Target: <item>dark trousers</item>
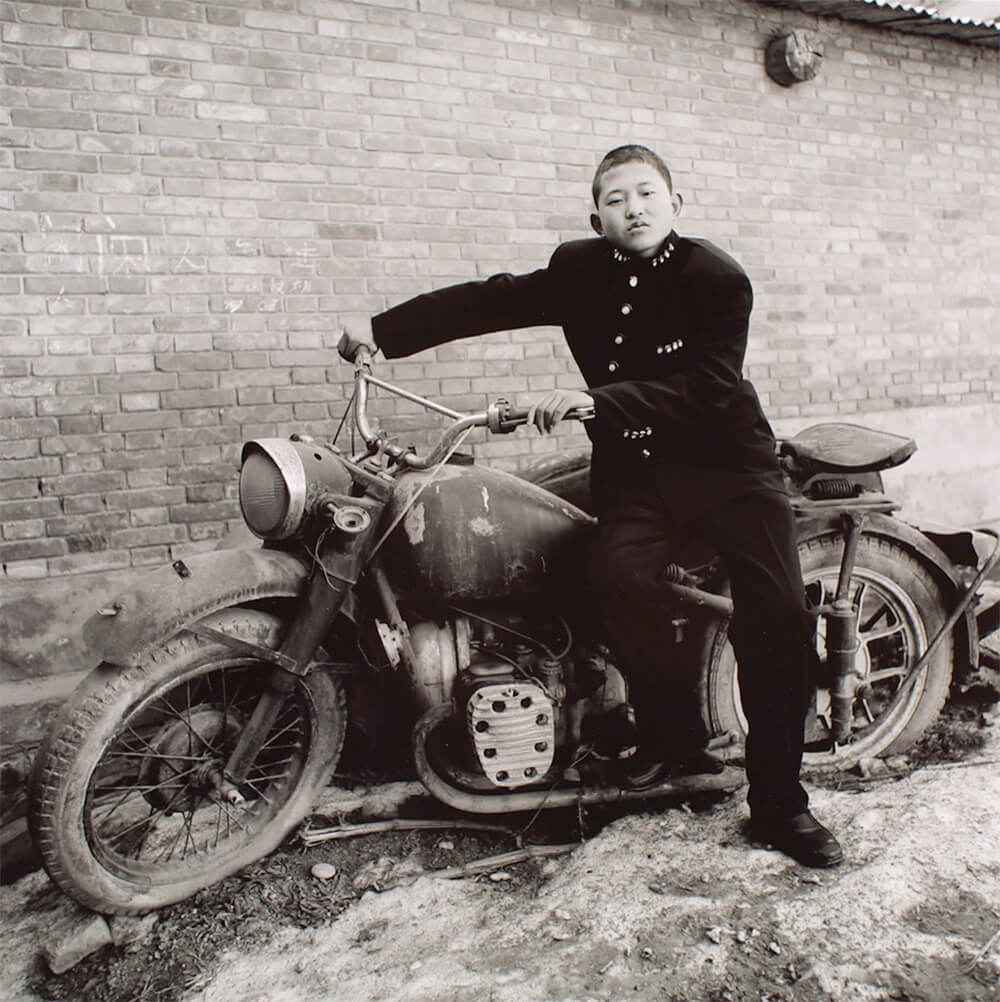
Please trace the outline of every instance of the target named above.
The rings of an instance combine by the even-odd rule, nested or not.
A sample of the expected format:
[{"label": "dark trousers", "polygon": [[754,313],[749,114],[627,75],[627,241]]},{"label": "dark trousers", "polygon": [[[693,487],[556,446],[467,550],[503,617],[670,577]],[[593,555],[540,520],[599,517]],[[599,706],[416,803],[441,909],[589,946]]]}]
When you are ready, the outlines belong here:
[{"label": "dark trousers", "polygon": [[788,817],[806,809],[809,800],[799,781],[805,720],[816,662],[814,640],[815,618],[806,598],[797,550],[795,520],[786,495],[773,489],[741,494],[700,512],[686,512],[664,501],[672,492],[670,483],[651,483],[629,488],[595,492],[601,517],[596,578],[613,648],[628,679],[642,747],[654,755],[678,759],[704,747],[708,737],[701,710],[703,680],[693,659],[672,655],[673,629],[664,593],[664,570],[693,539],[703,541],[721,556],[731,581],[734,610],[728,633],[736,655],[741,702],[749,725],[745,754],[751,812],[756,819]]}]

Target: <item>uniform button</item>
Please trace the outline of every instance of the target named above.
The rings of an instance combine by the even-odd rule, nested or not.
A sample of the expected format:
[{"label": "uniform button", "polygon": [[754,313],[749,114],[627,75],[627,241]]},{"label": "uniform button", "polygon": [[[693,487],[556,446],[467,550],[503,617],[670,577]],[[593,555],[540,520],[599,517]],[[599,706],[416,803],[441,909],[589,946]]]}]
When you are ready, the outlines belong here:
[{"label": "uniform button", "polygon": [[650,450],[646,448],[642,449],[642,456],[645,458],[650,458],[651,454]]},{"label": "uniform button", "polygon": [[614,343],[617,345],[621,345],[624,341],[624,335],[619,334],[614,337]]},{"label": "uniform button", "polygon": [[608,365],[608,371],[613,372],[617,371],[618,367],[618,363],[615,361],[611,361]]},{"label": "uniform button", "polygon": [[622,305],[621,310],[622,315],[629,315],[632,311],[632,307],[630,303],[626,303]]},{"label": "uniform button", "polygon": [[638,277],[634,275],[629,277],[628,282],[629,286],[633,288],[638,285]]}]

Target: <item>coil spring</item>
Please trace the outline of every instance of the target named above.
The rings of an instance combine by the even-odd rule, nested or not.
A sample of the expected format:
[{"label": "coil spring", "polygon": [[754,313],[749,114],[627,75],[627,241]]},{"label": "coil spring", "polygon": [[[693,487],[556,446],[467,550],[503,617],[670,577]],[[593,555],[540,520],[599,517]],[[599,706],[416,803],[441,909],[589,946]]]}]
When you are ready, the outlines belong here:
[{"label": "coil spring", "polygon": [[809,485],[807,492],[809,497],[815,500],[827,500],[848,498],[856,496],[860,491],[860,485],[856,485],[846,478],[828,478],[818,480]]}]

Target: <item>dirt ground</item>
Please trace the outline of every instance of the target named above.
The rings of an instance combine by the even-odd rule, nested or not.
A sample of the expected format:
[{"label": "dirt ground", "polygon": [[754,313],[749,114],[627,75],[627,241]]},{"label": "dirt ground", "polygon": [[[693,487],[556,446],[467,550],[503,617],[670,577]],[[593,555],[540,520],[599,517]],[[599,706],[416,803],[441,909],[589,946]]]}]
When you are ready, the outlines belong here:
[{"label": "dirt ground", "polygon": [[[998,1002],[1000,993],[1000,706],[993,690],[950,704],[938,725],[908,758],[877,764],[869,776],[812,777],[813,810],[841,836],[848,860],[837,870],[815,872],[747,841],[743,794],[665,805],[620,817],[569,813],[553,818],[496,818],[527,842],[584,841],[570,853],[491,869],[477,876],[442,880],[430,872],[511,850],[519,840],[504,832],[472,832],[459,829],[396,831],[305,846],[296,835],[272,856],[183,903],[143,919],[112,923],[118,940],[56,977],[41,958],[40,949],[76,911],[40,872],[25,877],[0,895],[0,998],[15,1002],[62,999],[78,1002],[315,1002],[336,998],[352,1002],[604,1002],[848,1002],[892,999],[913,1002]],[[324,882],[311,874],[316,862],[330,863],[337,872]]]}]

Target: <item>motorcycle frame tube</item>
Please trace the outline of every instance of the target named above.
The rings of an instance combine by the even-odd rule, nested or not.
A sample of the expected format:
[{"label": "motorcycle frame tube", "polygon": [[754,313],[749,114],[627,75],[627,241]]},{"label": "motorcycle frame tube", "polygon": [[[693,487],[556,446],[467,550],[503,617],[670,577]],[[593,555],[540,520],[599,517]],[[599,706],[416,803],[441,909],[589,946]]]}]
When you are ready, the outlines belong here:
[{"label": "motorcycle frame tube", "polygon": [[413,738],[415,766],[419,779],[432,796],[459,811],[476,814],[497,814],[580,805],[605,804],[670,796],[685,796],[704,791],[721,791],[732,792],[740,788],[745,782],[741,771],[729,767],[721,773],[678,777],[642,791],[625,789],[615,786],[539,790],[491,794],[472,793],[453,786],[434,771],[427,756],[426,743],[431,732],[456,711],[450,702],[430,708],[416,723]]},{"label": "motorcycle frame tube", "polygon": [[108,607],[91,616],[82,626],[83,639],[99,660],[124,667],[133,667],[141,663],[147,651],[163,642],[190,624],[222,609],[265,598],[294,598],[301,595],[310,571],[302,559],[284,551],[259,548],[217,550],[185,558],[184,573],[169,565],[159,568],[142,578],[132,589],[117,596]]},{"label": "motorcycle frame tube", "polygon": [[354,502],[371,515],[367,528],[360,532],[337,531],[321,538],[312,574],[300,604],[279,649],[283,664],[272,669],[267,689],[262,693],[225,766],[224,777],[237,787],[244,782],[262,743],[270,731],[294,683],[294,675],[307,675],[314,654],[356,584],[367,553],[373,541],[373,529],[384,506],[384,502],[358,497]]}]

